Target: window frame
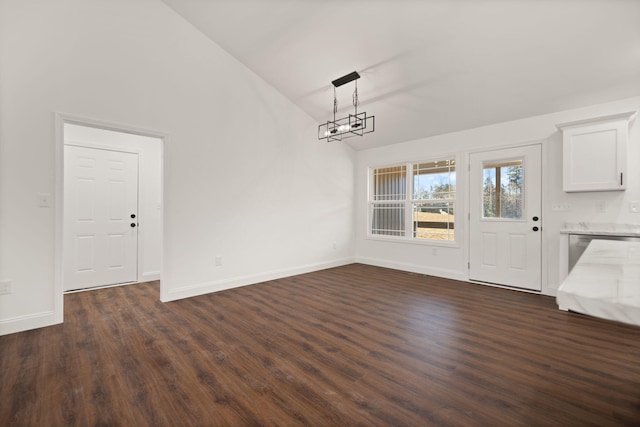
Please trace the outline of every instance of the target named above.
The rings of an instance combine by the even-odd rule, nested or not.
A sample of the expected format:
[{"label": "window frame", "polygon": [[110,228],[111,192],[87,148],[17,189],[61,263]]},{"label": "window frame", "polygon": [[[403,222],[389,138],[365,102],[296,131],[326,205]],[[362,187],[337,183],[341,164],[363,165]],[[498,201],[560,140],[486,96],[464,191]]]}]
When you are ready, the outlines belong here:
[{"label": "window frame", "polygon": [[[368,167],[367,214],[367,224],[366,237],[373,240],[390,241],[435,246],[458,247],[460,242],[460,226],[454,226],[453,233],[453,240],[443,240],[415,237],[413,229],[414,225],[413,209],[416,204],[429,204],[450,203],[454,210],[454,215],[458,214],[459,220],[454,219],[454,223],[463,221],[463,215],[457,213],[460,202],[458,187],[460,180],[459,172],[461,171],[459,157],[456,153],[429,158],[425,160],[398,162],[372,166]],[[455,161],[455,178],[456,186],[454,198],[440,199],[414,199],[414,165],[437,162],[442,161]],[[374,175],[376,170],[397,167],[406,167],[405,195],[403,199],[385,200],[374,200]],[[372,233],[374,206],[387,203],[404,204],[404,235],[400,236],[376,234]]]}]

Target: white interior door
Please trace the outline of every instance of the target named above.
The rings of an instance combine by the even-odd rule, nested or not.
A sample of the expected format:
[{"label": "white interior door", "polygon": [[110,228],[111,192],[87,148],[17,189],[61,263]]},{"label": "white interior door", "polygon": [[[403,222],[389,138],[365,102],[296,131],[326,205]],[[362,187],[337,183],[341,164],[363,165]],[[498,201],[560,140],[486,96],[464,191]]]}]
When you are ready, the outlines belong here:
[{"label": "white interior door", "polygon": [[470,155],[470,279],[477,281],[541,291],[541,145],[528,146],[474,153]]},{"label": "white interior door", "polygon": [[64,152],[64,291],[137,281],[138,209],[138,154],[75,146],[65,145]]}]

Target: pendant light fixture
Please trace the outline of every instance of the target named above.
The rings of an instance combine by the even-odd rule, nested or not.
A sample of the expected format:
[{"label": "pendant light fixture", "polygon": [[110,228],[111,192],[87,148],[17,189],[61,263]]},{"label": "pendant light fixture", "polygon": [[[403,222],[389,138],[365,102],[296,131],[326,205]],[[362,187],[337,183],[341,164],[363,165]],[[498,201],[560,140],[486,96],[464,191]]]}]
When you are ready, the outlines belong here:
[{"label": "pendant light fixture", "polygon": [[[375,130],[375,116],[367,116],[366,112],[358,113],[357,109],[359,104],[357,81],[361,76],[355,71],[344,76],[332,81],[334,94],[333,113],[333,121],[329,120],[325,123],[318,125],[318,139],[329,142],[338,141],[355,136],[362,136]],[[336,119],[336,114],[338,109],[338,105],[336,93],[336,88],[353,81],[355,88],[352,97],[352,101],[354,109],[354,113],[342,118]]]}]

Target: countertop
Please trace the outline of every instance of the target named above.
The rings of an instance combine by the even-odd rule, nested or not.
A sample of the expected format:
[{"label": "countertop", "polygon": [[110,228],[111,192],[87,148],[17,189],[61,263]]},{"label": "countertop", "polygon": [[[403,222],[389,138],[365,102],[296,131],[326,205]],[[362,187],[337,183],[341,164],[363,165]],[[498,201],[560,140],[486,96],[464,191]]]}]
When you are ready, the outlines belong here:
[{"label": "countertop", "polygon": [[640,242],[592,240],[583,255],[558,290],[557,301],[560,309],[573,311],[602,318],[623,322],[640,326]]},{"label": "countertop", "polygon": [[619,236],[640,237],[640,225],[632,224],[599,223],[578,222],[573,223],[567,222],[564,227],[559,231],[563,234],[601,235],[606,236]]}]

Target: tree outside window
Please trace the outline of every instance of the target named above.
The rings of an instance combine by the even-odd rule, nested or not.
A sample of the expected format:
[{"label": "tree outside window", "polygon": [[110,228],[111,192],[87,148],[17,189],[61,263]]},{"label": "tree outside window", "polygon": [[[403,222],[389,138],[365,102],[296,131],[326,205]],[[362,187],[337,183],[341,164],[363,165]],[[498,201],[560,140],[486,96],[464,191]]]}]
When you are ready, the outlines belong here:
[{"label": "tree outside window", "polygon": [[483,218],[521,219],[523,211],[523,170],[522,159],[517,161],[505,162],[498,164],[485,164],[483,167]]}]

